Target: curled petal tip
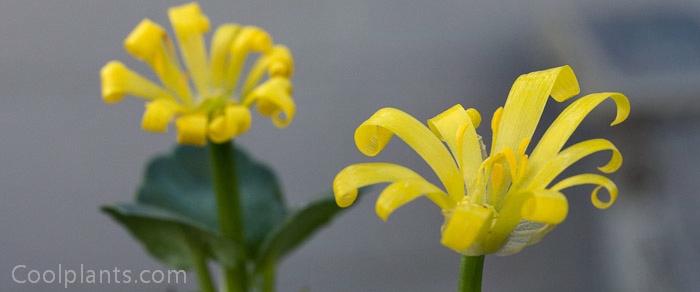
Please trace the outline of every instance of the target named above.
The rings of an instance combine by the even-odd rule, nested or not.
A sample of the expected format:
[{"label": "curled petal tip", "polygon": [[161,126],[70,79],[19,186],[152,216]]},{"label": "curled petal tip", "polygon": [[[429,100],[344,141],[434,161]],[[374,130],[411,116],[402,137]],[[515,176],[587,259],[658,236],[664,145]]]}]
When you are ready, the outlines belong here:
[{"label": "curled petal tip", "polygon": [[284,46],[275,46],[268,58],[270,58],[270,64],[268,68],[268,74],[273,77],[289,77],[293,74],[294,68],[294,64],[292,55],[288,48]]},{"label": "curled petal tip", "polygon": [[225,109],[224,113],[212,119],[209,124],[208,129],[208,135],[211,140],[217,143],[222,143],[242,134],[250,128],[251,120],[250,112],[247,107],[239,106],[235,106],[231,105]]},{"label": "curled petal tip", "polygon": [[124,92],[124,82],[127,78],[128,70],[121,62],[115,61],[111,61],[101,68],[100,74],[102,85],[102,97],[104,102],[111,104],[117,103],[123,100]]},{"label": "curled petal tip", "polygon": [[522,206],[521,213],[524,219],[535,222],[550,224],[559,224],[565,219],[568,213],[568,203],[566,197],[560,193],[555,191],[540,191],[535,193],[534,193],[526,200]]},{"label": "curled petal tip", "polygon": [[248,26],[243,28],[243,30],[237,38],[232,47],[231,48],[233,54],[238,54],[244,51],[250,50],[260,52],[266,52],[272,49],[272,37],[264,30],[258,27],[252,26]]},{"label": "curled petal tip", "polygon": [[597,208],[602,210],[610,208],[615,202],[617,198],[617,189],[608,189],[609,197],[607,201],[604,201],[600,199],[599,195],[599,191],[603,188],[605,187],[602,186],[598,186],[592,191],[591,196],[591,201],[593,205]]},{"label": "curled petal tip", "polygon": [[358,191],[356,190],[352,190],[344,193],[335,193],[335,197],[336,203],[339,207],[344,208],[351,206],[356,200],[358,195]]},{"label": "curled petal tip", "polygon": [[178,143],[187,145],[202,146],[206,145],[207,116],[203,114],[191,114],[189,115],[183,116],[177,119],[176,123],[177,131],[177,139]]},{"label": "curled petal tip", "polygon": [[145,131],[157,133],[165,133],[169,124],[175,113],[175,111],[173,107],[169,105],[167,101],[154,101],[146,104],[146,109],[143,116],[142,121],[142,127]]},{"label": "curled petal tip", "polygon": [[560,102],[564,101],[580,93],[580,87],[575,74],[572,68],[568,64],[560,67],[551,69],[549,70],[559,70],[559,74],[556,80],[555,84],[552,89],[551,96],[556,100]]},{"label": "curled petal tip", "polygon": [[150,60],[161,48],[163,40],[167,37],[166,31],[159,25],[149,19],[143,19],[127,37],[124,42],[125,49],[134,57],[141,60]]},{"label": "curled petal tip", "polygon": [[480,114],[479,111],[473,108],[468,108],[466,111],[474,127],[474,128],[478,128],[480,125],[482,119]]},{"label": "curled petal tip", "polygon": [[177,30],[184,30],[202,33],[207,32],[209,29],[210,25],[208,17],[204,15],[200,7],[196,2],[194,2],[173,7],[169,9],[169,16],[173,27]]},{"label": "curled petal tip", "polygon": [[625,121],[629,116],[631,109],[631,105],[628,98],[624,95],[620,93],[612,93],[611,96],[616,105],[617,111],[615,119],[611,122],[610,126],[614,126],[619,124]]},{"label": "curled petal tip", "polygon": [[619,151],[615,148],[613,148],[612,151],[612,156],[608,163],[605,165],[598,167],[598,171],[599,170],[604,173],[608,174],[616,172],[622,165],[623,163],[623,157]]},{"label": "curled petal tip", "polygon": [[377,203],[375,206],[375,212],[380,219],[385,222],[387,222],[392,212],[387,208],[378,202]]}]

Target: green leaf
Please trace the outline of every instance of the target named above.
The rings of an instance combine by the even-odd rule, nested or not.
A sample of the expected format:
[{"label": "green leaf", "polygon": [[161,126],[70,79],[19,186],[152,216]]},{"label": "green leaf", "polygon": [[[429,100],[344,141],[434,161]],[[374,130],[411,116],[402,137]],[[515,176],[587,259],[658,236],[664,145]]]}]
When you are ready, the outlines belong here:
[{"label": "green leaf", "polygon": [[228,264],[240,253],[240,247],[233,242],[219,236],[215,233],[203,228],[199,224],[181,216],[161,209],[143,205],[125,203],[102,207],[102,210],[126,228],[136,238],[140,241],[151,255],[167,265],[181,269],[189,269],[193,266],[192,249],[201,249],[206,256],[221,259]]},{"label": "green leaf", "polygon": [[[149,163],[142,184],[134,203],[107,206],[102,209],[129,230],[145,247],[153,256],[171,266],[189,267],[191,263],[186,252],[192,238],[205,249],[207,255],[214,257],[226,264],[232,262],[238,247],[234,243],[225,241],[218,234],[217,211],[210,170],[208,148],[178,146],[172,154],[155,158]],[[242,151],[236,148],[234,154],[242,203],[245,228],[245,246],[247,253],[254,256],[261,243],[270,231],[285,218],[286,209],[277,179],[271,170],[265,166],[252,160]]]},{"label": "green leaf", "polygon": [[280,260],[290,252],[298,247],[318,231],[333,220],[337,215],[350,208],[342,208],[338,207],[332,194],[329,195],[315,201],[296,211],[274,230],[268,236],[264,242],[256,262],[256,269],[259,273],[266,267]]}]

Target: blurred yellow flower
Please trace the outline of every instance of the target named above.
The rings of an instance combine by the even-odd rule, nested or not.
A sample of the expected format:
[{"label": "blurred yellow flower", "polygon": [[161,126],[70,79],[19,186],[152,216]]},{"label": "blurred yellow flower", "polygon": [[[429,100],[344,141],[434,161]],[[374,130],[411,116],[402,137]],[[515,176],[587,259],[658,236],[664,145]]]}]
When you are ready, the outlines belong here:
[{"label": "blurred yellow flower", "polygon": [[[612,125],[617,125],[628,117],[630,110],[629,100],[620,93],[595,93],[579,98],[566,107],[552,123],[528,156],[526,152],[550,94],[557,102],[562,102],[579,93],[579,86],[573,71],[568,65],[520,76],[515,82],[503,107],[497,109],[491,121],[492,137],[489,154],[476,130],[481,122],[481,115],[474,109],[465,109],[460,105],[453,106],[428,121],[428,128],[409,114],[393,108],[383,108],[379,110],[356,129],[354,137],[357,148],[366,156],[374,156],[380,153],[395,134],[427,162],[441,182],[444,188],[438,187],[406,167],[390,163],[363,163],[350,165],[338,173],[333,184],[337,205],[347,207],[356,200],[358,188],[379,183],[389,183],[376,201],[375,212],[384,221],[398,208],[421,196],[425,196],[442,209],[445,221],[442,227],[442,244],[464,255],[473,256],[495,253],[503,255],[516,253],[540,240],[567,216],[569,203],[561,191],[572,186],[591,184],[596,186],[591,195],[593,206],[602,209],[610,207],[619,193],[616,185],[604,175],[590,173],[575,175],[552,183],[563,171],[580,159],[599,151],[610,151],[612,155],[608,163],[598,169],[605,174],[615,172],[622,165],[622,156],[613,143],[605,139],[590,139],[562,149],[574,131],[591,111],[606,99],[613,99],[618,111]],[[598,195],[602,187],[609,193],[609,200],[601,200]]]},{"label": "blurred yellow flower", "polygon": [[[290,79],[293,72],[293,57],[286,47],[274,44],[270,36],[259,27],[225,24],[218,27],[211,40],[211,48],[207,53],[204,36],[210,29],[208,20],[196,2],[169,8],[169,16],[187,72],[183,72],[172,42],[163,28],[149,19],[145,19],[125,38],[124,47],[129,54],[150,66],[163,85],[156,84],[128,68],[119,61],[110,61],[101,70],[102,96],[105,103],[116,103],[122,100],[125,94],[141,98],[147,101],[141,127],[148,132],[166,132],[170,122],[175,119],[178,143],[204,146],[208,139],[218,143],[227,141],[247,131],[251,122],[249,107],[255,104],[262,115],[270,117],[277,127],[286,127],[295,115],[295,105],[291,96],[292,86]],[[238,86],[241,73],[246,65],[246,58],[253,53],[260,53],[243,82]]]}]

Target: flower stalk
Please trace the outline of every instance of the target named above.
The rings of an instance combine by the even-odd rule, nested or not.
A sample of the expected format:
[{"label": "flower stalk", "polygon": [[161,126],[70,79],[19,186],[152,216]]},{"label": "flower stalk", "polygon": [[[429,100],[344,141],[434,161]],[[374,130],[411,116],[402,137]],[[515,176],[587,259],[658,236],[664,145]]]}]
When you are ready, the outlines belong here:
[{"label": "flower stalk", "polygon": [[481,292],[482,276],[483,271],[483,267],[485,256],[461,256],[460,272],[460,276],[458,292]]},{"label": "flower stalk", "polygon": [[198,284],[201,292],[216,292],[209,268],[207,264],[207,259],[202,253],[200,249],[196,248],[192,250],[192,256],[194,265],[194,269],[197,276]]},{"label": "flower stalk", "polygon": [[[241,209],[241,204],[231,141],[222,143],[210,143],[210,158],[213,177],[213,182],[217,205],[219,224],[221,235],[244,247],[243,219]],[[241,255],[237,258],[234,267],[229,267],[223,266],[224,285],[227,292],[243,292],[247,290],[246,263],[246,258],[245,251],[241,248]]]}]

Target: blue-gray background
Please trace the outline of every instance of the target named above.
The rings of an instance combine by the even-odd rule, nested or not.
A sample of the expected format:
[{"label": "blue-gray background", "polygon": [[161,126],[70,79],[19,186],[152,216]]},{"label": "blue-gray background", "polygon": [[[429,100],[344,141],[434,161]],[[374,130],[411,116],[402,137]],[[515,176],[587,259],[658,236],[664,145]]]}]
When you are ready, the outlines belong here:
[{"label": "blue-gray background", "polygon": [[[607,136],[621,146],[627,163],[614,179],[620,183],[620,200],[610,211],[597,211],[589,204],[587,188],[570,191],[570,217],[541,243],[515,256],[486,258],[485,291],[696,291],[700,283],[695,274],[700,266],[698,208],[700,120],[697,116],[700,49],[695,46],[700,30],[696,24],[675,19],[700,16],[696,6],[682,1],[623,1],[613,6],[605,1],[570,3],[566,1],[317,1],[218,1],[201,3],[214,25],[229,21],[259,25],[293,50],[298,71],[294,80],[298,117],[288,129],[279,130],[257,115],[251,132],[238,140],[257,157],[276,168],[292,204],[301,204],[328,189],[334,175],[345,165],[366,159],[354,148],[352,130],[380,106],[399,107],[423,120],[456,103],[479,108],[486,118],[504,101],[513,79],[519,74],[569,63],[578,73],[583,93],[610,90],[626,92],[633,102],[633,119],[619,127],[608,129],[611,105],[591,116],[575,138]],[[139,127],[143,104],[134,100],[110,107],[100,101],[98,70],[106,61],[117,58],[147,73],[121,50],[122,38],[145,16],[167,25],[165,8],[184,1],[83,0],[45,1],[3,0],[0,4],[0,291],[57,291],[56,285],[14,285],[9,272],[18,263],[39,269],[56,269],[59,264],[67,267],[152,269],[160,267],[120,227],[98,212],[98,205],[130,199],[139,181],[146,159],[170,150],[174,137],[144,133]],[[459,256],[439,245],[440,211],[423,200],[401,209],[385,224],[373,215],[373,198],[368,198],[280,264],[278,290],[282,291],[454,291]],[[75,286],[68,291],[192,291],[195,285],[179,286]],[[406,147],[394,142],[381,159],[393,161],[399,160],[427,174],[427,167]],[[563,106],[552,104],[547,120]],[[606,54],[621,62],[607,66]],[[593,164],[576,166],[582,171]]]}]

